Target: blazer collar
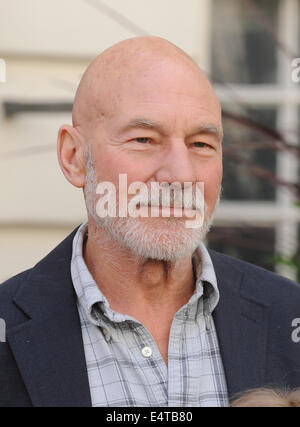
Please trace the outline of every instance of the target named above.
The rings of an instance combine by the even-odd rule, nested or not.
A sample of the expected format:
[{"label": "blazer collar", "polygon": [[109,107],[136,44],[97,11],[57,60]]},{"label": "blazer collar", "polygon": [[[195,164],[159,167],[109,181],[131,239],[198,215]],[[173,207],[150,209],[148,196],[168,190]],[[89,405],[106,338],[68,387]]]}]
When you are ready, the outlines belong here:
[{"label": "blazer collar", "polygon": [[15,358],[32,402],[33,406],[60,406],[69,407],[91,406],[91,401],[85,357],[80,324],[70,272],[70,263],[73,238],[77,230],[72,233],[60,245],[45,258],[35,266],[15,296],[14,303],[29,317],[27,321],[7,331],[7,339]]},{"label": "blazer collar", "polygon": [[263,295],[256,289],[259,285],[251,274],[245,273],[245,269],[239,269],[237,261],[229,257],[210,251],[216,274],[220,295],[219,303],[213,314],[221,352],[227,383],[229,397],[243,390],[259,387],[264,384],[266,361],[266,351],[268,324],[268,307],[263,300]]}]

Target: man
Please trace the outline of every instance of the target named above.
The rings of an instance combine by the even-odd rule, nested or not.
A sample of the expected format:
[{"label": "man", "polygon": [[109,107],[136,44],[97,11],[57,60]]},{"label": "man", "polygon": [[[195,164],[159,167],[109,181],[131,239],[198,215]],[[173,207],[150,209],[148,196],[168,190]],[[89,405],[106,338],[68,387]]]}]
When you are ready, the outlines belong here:
[{"label": "man", "polygon": [[[0,406],[228,406],[231,396],[244,390],[269,384],[292,387],[300,386],[300,345],[292,339],[292,322],[300,316],[300,287],[267,271],[206,249],[202,242],[209,228],[219,198],[222,175],[222,129],[220,104],[210,84],[194,62],[180,49],[160,38],[144,37],[123,41],[104,52],[89,66],[80,83],[74,102],[73,125],[62,125],[58,137],[58,157],[64,176],[75,186],[84,189],[88,219],[35,267],[9,280],[0,286],[0,317],[6,321],[6,343],[0,344]],[[195,189],[198,183],[204,184],[203,224],[190,229],[185,224],[189,215],[201,211],[194,194],[179,206],[180,215],[175,216],[175,190],[172,197],[169,217],[163,217],[164,202],[160,195],[156,200],[145,197],[140,207],[156,206],[159,215],[133,217],[129,215],[99,216],[98,202],[102,198],[97,183],[109,182],[116,188],[117,206],[121,206],[125,189],[130,203],[134,196],[128,191],[132,183],[141,182],[150,190],[153,183],[176,184],[182,189],[187,185]],[[120,176],[126,176],[126,188],[120,191]]]}]

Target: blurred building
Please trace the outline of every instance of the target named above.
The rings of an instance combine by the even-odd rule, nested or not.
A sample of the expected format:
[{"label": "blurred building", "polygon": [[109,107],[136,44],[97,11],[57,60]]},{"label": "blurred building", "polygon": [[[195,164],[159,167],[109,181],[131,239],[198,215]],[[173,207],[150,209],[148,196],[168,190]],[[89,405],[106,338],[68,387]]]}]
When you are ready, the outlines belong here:
[{"label": "blurred building", "polygon": [[214,86],[223,104],[225,137],[224,144],[224,179],[223,204],[220,210],[219,220],[210,237],[212,247],[273,270],[293,279],[297,278],[297,271],[286,263],[274,265],[274,255],[281,255],[287,261],[299,251],[299,210],[294,203],[300,199],[299,182],[299,129],[300,85],[293,82],[291,77],[292,69],[291,65],[293,58],[300,56],[300,4],[298,0],[212,0],[212,14],[210,70]]},{"label": "blurred building", "polygon": [[299,160],[292,150],[273,148],[279,142],[275,132],[280,132],[289,144],[297,146],[299,139],[299,124],[300,86],[291,81],[291,59],[298,56],[300,39],[300,10],[298,0],[189,0],[187,4],[181,0],[106,0],[25,0],[0,0],[0,56],[6,63],[6,82],[0,83],[0,178],[1,182],[0,205],[0,281],[31,266],[45,255],[77,225],[85,219],[85,210],[81,191],[71,186],[62,175],[56,157],[56,139],[59,126],[64,123],[71,123],[71,106],[80,77],[90,61],[103,50],[120,40],[139,35],[151,34],[164,37],[182,48],[195,59],[211,79],[223,103],[225,134],[225,169],[223,197],[209,241],[210,246],[238,257],[278,271],[290,277],[295,277],[294,269],[274,265],[273,258],[276,252],[288,257],[297,251],[300,218],[295,203],[296,197],[291,189],[277,183],[299,183]]}]

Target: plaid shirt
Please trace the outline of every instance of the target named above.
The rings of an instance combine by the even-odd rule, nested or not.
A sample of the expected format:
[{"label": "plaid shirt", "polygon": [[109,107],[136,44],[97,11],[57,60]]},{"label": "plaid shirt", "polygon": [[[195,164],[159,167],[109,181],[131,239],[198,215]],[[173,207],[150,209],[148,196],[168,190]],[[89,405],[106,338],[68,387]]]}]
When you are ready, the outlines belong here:
[{"label": "plaid shirt", "polygon": [[102,293],[88,270],[82,255],[82,249],[87,223],[81,225],[74,238],[71,266],[72,279],[77,296],[77,302],[80,318],[92,403],[93,407],[182,407],[205,406],[228,406],[228,398],[225,377],[213,320],[212,313],[218,302],[219,296],[213,265],[205,246],[201,244],[193,256],[193,264],[197,279],[194,293],[187,304],[180,309],[174,317],[169,337],[168,358],[168,367],[165,363],[152,336],[146,328],[134,318],[111,310],[108,301]]}]

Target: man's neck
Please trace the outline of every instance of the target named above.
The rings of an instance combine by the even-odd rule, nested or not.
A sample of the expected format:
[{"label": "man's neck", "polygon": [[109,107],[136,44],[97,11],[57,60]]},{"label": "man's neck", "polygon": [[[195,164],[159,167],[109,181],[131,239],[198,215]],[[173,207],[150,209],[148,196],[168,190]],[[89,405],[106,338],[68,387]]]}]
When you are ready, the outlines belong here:
[{"label": "man's neck", "polygon": [[101,291],[109,302],[112,309],[116,311],[130,315],[141,321],[147,312],[150,314],[168,312],[172,319],[177,310],[186,303],[194,292],[194,279],[191,255],[175,263],[150,259],[139,259],[129,249],[120,247],[107,232],[89,224],[89,235],[84,250],[84,258],[88,268]]}]

